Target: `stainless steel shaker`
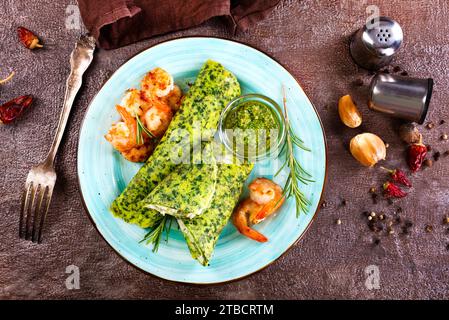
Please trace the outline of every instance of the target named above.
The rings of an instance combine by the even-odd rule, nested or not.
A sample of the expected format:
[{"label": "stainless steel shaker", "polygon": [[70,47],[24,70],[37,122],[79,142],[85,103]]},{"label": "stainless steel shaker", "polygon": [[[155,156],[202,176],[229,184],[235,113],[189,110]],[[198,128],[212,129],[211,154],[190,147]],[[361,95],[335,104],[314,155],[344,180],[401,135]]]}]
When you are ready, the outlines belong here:
[{"label": "stainless steel shaker", "polygon": [[420,124],[424,123],[428,111],[433,89],[433,81],[431,78],[427,79],[420,79],[388,74],[377,74],[372,80],[370,86],[370,93],[368,105],[370,109],[382,112],[400,118]]},{"label": "stainless steel shaker", "polygon": [[397,22],[390,18],[386,17],[379,17],[379,21],[375,21],[371,24],[367,24],[356,32],[351,39],[350,48],[350,52],[353,59],[359,66],[369,70],[377,70],[389,64],[398,50],[399,50],[403,41],[403,32],[401,27]]}]

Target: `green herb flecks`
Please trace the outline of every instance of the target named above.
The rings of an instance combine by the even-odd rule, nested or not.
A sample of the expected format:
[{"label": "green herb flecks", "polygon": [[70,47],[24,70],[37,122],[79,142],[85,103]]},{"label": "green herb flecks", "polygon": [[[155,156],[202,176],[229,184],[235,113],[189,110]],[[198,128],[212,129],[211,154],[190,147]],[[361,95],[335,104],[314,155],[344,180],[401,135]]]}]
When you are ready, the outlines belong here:
[{"label": "green herb flecks", "polygon": [[168,239],[172,224],[172,218],[169,216],[165,215],[161,221],[150,231],[149,231],[139,243],[146,242],[146,244],[153,244],[153,248],[152,250],[155,254],[158,250],[158,249],[164,230],[166,233],[166,241],[168,241]]},{"label": "green herb flecks", "polygon": [[275,175],[276,176],[282,171],[284,167],[288,166],[289,170],[289,174],[284,187],[283,194],[285,198],[288,198],[294,196],[296,204],[296,216],[299,217],[302,211],[307,214],[309,210],[309,206],[311,203],[300,189],[299,182],[306,184],[313,182],[312,177],[302,166],[295,156],[294,152],[295,146],[305,151],[310,152],[311,150],[305,146],[304,142],[293,130],[289,121],[287,106],[285,89],[283,85],[282,89],[283,93],[283,102],[285,122],[287,132],[286,141],[281,151],[281,156],[285,156],[285,161],[281,167]]}]

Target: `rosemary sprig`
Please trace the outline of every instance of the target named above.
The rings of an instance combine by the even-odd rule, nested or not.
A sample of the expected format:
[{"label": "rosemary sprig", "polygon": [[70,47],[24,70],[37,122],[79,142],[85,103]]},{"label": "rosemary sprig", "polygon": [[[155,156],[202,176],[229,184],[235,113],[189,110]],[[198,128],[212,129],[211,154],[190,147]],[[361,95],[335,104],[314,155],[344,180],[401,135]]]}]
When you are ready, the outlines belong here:
[{"label": "rosemary sprig", "polygon": [[[172,224],[172,220],[173,220],[170,216],[164,215],[163,219],[160,221],[158,225],[154,227],[151,231],[149,231],[139,243],[146,241],[146,244],[153,244],[153,248],[152,250],[153,252],[157,252],[164,230],[166,231],[166,241],[168,241],[168,239]],[[169,225],[167,226],[168,221]]]},{"label": "rosemary sprig", "polygon": [[313,182],[312,177],[302,166],[294,154],[294,148],[298,147],[303,150],[310,152],[311,150],[305,146],[304,141],[296,134],[291,126],[288,115],[285,89],[282,85],[283,99],[283,103],[285,120],[286,130],[287,130],[286,141],[281,151],[281,155],[285,155],[285,161],[281,167],[275,175],[278,175],[286,166],[290,169],[289,174],[284,187],[283,196],[287,198],[294,196],[296,204],[296,216],[299,217],[302,212],[308,214],[310,202],[305,195],[300,189],[298,185],[299,182],[306,184]]},{"label": "rosemary sprig", "polygon": [[[142,131],[142,126],[139,124],[141,123],[140,121],[139,116],[136,116],[137,125],[136,140],[137,145],[138,145],[142,144],[143,140]],[[138,118],[139,120],[137,120]]]},{"label": "rosemary sprig", "polygon": [[166,229],[166,242],[168,242],[169,236],[171,229],[173,220],[174,219],[170,217],[169,220],[170,220],[169,222],[168,229]]},{"label": "rosemary sprig", "polygon": [[142,142],[143,144],[143,137],[142,132],[146,133],[149,137],[153,139],[157,139],[143,124],[141,120],[139,115],[136,115],[135,118],[136,118],[137,126],[137,130],[136,135],[137,133],[136,140],[136,141],[139,146]]}]

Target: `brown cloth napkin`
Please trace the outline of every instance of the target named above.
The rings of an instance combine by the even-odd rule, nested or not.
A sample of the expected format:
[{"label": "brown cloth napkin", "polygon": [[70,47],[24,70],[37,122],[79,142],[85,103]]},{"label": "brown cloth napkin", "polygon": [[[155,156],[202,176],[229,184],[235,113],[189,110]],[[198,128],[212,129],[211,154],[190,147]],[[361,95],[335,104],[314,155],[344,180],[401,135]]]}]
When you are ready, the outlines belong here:
[{"label": "brown cloth napkin", "polygon": [[84,23],[91,34],[95,37],[102,48],[111,49],[119,47],[147,38],[172,31],[184,29],[197,25],[213,17],[222,16],[231,24],[232,32],[239,30],[245,31],[251,24],[263,19],[281,0],[77,0]]}]

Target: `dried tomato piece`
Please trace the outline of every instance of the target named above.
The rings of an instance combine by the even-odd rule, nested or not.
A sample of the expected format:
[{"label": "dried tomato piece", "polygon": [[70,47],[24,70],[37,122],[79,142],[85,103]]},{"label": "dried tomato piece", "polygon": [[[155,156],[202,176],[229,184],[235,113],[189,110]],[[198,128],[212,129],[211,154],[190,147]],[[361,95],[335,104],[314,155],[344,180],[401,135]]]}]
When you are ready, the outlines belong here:
[{"label": "dried tomato piece", "polygon": [[38,38],[34,33],[27,29],[23,27],[18,27],[17,30],[19,39],[24,46],[29,49],[30,49],[40,48],[44,46],[40,44]]},{"label": "dried tomato piece", "polygon": [[24,113],[24,111],[30,107],[33,101],[33,95],[25,95],[14,99],[0,106],[0,123],[8,124],[12,122]]}]

